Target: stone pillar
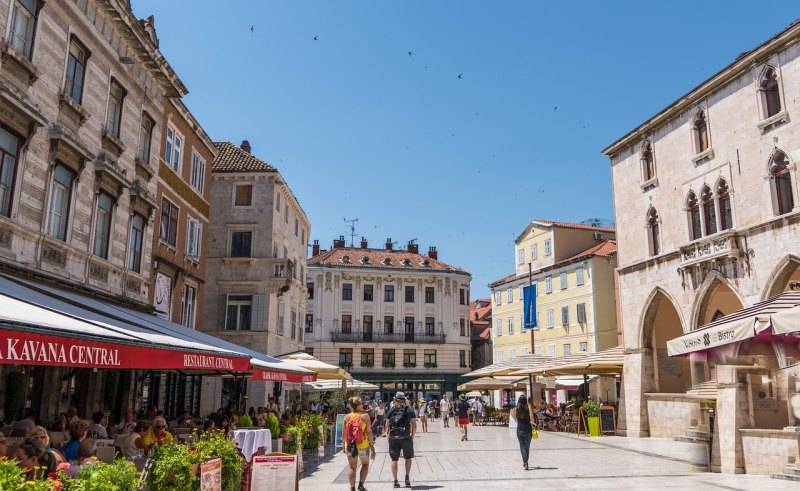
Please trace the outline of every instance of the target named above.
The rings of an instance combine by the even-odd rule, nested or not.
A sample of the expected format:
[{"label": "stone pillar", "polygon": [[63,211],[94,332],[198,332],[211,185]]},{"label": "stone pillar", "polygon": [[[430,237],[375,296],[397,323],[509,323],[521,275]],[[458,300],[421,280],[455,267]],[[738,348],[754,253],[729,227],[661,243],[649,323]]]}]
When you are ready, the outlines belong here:
[{"label": "stone pillar", "polygon": [[692,386],[708,381],[710,378],[707,353],[690,353],[689,356],[690,366],[691,382]]},{"label": "stone pillar", "polygon": [[624,428],[626,436],[633,437],[649,437],[649,426],[647,410],[647,403],[643,394],[650,392],[655,392],[655,378],[652,348],[639,348],[637,349],[626,350],[623,377],[624,382],[620,407],[619,424],[620,428]]},{"label": "stone pillar", "polygon": [[744,377],[740,382],[737,368],[728,366],[717,365],[718,391],[715,419],[714,447],[712,451],[712,471],[730,474],[744,473],[744,465],[742,441],[739,429],[751,427],[749,414],[748,387]]}]

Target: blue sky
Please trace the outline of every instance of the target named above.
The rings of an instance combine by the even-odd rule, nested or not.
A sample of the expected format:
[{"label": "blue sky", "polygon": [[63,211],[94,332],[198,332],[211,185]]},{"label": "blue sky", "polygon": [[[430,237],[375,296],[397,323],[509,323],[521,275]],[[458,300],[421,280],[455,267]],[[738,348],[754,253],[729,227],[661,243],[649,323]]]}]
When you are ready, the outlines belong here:
[{"label": "blue sky", "polygon": [[434,244],[442,260],[473,273],[472,296],[488,296],[488,283],[514,271],[514,239],[533,218],[568,221],[613,217],[609,163],[600,151],[735,59],[740,52],[750,50],[790,24],[798,15],[797,2],[773,1],[760,8],[748,1],[674,1],[670,2],[596,1],[356,1],[132,0],[134,12],[140,18],[154,14],[161,49],[190,91],[185,102],[214,140],[250,141],[255,155],[277,166],[298,198],[312,223],[312,237],[328,248],[334,238],[347,233],[344,219],[359,218],[355,232],[380,248],[388,236],[401,245],[416,237],[422,252]]}]

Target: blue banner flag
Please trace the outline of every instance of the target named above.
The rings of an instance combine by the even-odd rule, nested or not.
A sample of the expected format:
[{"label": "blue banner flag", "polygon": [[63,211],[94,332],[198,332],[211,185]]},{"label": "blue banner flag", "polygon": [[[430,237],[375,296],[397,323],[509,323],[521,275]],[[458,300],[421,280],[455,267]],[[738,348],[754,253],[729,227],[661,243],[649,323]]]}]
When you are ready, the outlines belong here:
[{"label": "blue banner flag", "polygon": [[534,284],[529,286],[524,287],[523,291],[524,309],[524,329],[533,329],[537,328],[536,301],[536,285]]}]

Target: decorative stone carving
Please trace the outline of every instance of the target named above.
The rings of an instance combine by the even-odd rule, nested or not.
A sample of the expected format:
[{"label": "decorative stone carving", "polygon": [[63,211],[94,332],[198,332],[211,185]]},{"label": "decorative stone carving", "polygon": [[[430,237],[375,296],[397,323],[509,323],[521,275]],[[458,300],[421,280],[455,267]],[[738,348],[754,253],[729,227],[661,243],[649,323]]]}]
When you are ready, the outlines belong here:
[{"label": "decorative stone carving", "polygon": [[10,247],[12,240],[13,236],[13,232],[9,229],[5,228],[0,228],[0,246],[6,247]]},{"label": "decorative stone carving", "polygon": [[338,275],[335,275],[334,278],[334,288],[339,288],[340,278]]},{"label": "decorative stone carving", "polygon": [[109,269],[101,265],[91,262],[89,268],[89,275],[92,279],[106,283],[107,283],[108,279]]},{"label": "decorative stone carving", "polygon": [[67,252],[64,250],[53,246],[48,244],[44,244],[42,249],[41,260],[61,267],[65,267],[67,259]]},{"label": "decorative stone carving", "polygon": [[331,283],[331,279],[332,275],[330,272],[326,272],[325,275],[325,290],[330,292],[332,288]]},{"label": "decorative stone carving", "polygon": [[127,278],[125,286],[126,286],[126,290],[132,292],[139,293],[141,289],[141,281],[138,280],[134,278]]},{"label": "decorative stone carving", "polygon": [[361,283],[362,279],[360,276],[356,276],[355,279],[355,285],[357,289],[360,288],[361,288]]}]

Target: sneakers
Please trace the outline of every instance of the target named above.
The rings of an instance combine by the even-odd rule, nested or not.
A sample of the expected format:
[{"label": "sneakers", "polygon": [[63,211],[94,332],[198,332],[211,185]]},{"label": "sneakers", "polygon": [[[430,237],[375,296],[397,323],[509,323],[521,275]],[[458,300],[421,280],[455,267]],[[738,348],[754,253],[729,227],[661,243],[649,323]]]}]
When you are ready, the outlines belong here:
[{"label": "sneakers", "polygon": [[401,487],[399,482],[396,480],[395,479],[393,487],[395,488],[399,488]]},{"label": "sneakers", "polygon": [[359,483],[357,490],[358,491],[367,491],[363,483]]},{"label": "sneakers", "polygon": [[461,441],[465,441],[465,437],[466,438],[463,434],[462,436]]},{"label": "sneakers", "polygon": [[405,486],[410,488],[411,486],[411,484],[409,476],[407,475],[405,478]]}]

